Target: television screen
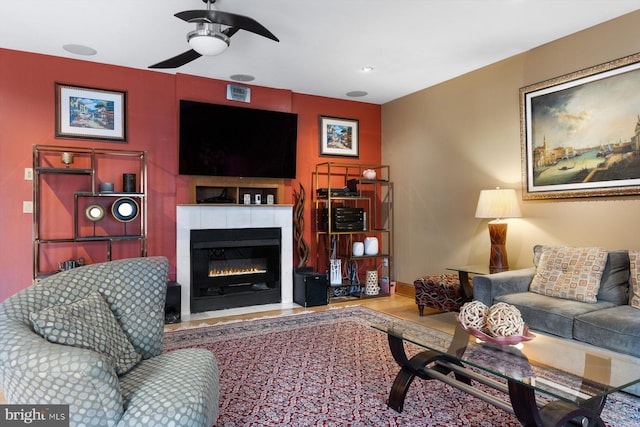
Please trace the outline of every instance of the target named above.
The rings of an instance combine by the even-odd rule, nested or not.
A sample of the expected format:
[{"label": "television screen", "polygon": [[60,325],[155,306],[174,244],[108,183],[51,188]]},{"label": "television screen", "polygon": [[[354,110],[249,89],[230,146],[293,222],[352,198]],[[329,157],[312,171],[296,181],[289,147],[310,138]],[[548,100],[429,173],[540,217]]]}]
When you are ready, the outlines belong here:
[{"label": "television screen", "polygon": [[180,100],[179,143],[179,174],[186,175],[281,178],[296,178],[297,114],[191,101]]}]

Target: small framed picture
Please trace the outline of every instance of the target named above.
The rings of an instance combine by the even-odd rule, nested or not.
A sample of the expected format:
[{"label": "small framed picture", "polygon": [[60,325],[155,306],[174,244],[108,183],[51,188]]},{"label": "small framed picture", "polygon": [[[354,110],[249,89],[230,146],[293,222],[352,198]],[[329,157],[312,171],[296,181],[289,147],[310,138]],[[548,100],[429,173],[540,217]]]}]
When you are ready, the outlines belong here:
[{"label": "small framed picture", "polygon": [[72,86],[56,83],[55,87],[56,95],[56,138],[68,138],[93,139],[122,142],[126,142],[126,92],[104,90],[100,89]]},{"label": "small framed picture", "polygon": [[359,137],[358,120],[323,116],[319,116],[320,140],[320,155],[358,157],[359,155]]}]

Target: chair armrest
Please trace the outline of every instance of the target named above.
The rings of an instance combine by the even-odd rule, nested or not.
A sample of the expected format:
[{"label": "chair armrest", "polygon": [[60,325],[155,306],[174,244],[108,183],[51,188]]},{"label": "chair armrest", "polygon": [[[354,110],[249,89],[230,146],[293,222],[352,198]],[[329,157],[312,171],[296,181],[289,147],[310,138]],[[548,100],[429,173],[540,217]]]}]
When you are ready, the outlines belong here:
[{"label": "chair armrest", "polygon": [[473,277],[473,285],[474,299],[480,301],[490,307],[494,302],[495,298],[499,296],[514,293],[526,292],[527,291],[535,273],[535,267],[530,268],[508,271],[487,275],[477,275]]},{"label": "chair armrest", "polygon": [[93,351],[70,346],[51,343],[34,332],[26,325],[20,321],[0,316],[3,323],[0,341],[0,384],[8,404],[69,404],[71,422],[80,425],[115,425],[124,412],[122,395],[119,390],[118,377],[103,355]]}]

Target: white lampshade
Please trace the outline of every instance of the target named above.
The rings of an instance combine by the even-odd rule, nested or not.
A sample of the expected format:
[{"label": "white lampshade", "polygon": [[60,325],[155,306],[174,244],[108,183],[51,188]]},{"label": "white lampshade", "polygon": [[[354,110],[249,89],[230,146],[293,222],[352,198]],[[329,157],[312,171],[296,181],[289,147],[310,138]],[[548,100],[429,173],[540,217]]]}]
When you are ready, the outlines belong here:
[{"label": "white lampshade", "polygon": [[214,24],[219,28],[219,24],[199,23],[196,30],[192,31],[187,34],[187,40],[192,49],[204,56],[215,56],[224,52],[230,44],[229,38],[215,29]]},{"label": "white lampshade", "polygon": [[503,189],[497,188],[489,190],[481,190],[475,215],[476,218],[494,218],[496,219],[521,217],[521,212],[518,204],[515,189]]}]

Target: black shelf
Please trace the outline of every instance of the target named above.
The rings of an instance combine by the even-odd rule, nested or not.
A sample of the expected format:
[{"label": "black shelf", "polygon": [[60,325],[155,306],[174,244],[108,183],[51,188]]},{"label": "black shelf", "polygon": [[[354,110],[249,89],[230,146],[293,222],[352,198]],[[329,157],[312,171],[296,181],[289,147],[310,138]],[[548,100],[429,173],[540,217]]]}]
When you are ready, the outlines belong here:
[{"label": "black shelf", "polygon": [[370,200],[370,197],[364,196],[332,196],[329,198],[326,196],[320,196],[316,198],[319,201],[336,200]]},{"label": "black shelf", "polygon": [[383,179],[378,179],[370,180],[362,179],[358,181],[358,183],[363,184],[385,184],[389,183],[389,180]]},{"label": "black shelf", "polygon": [[344,281],[340,284],[328,284],[328,287],[331,288],[352,287],[350,286],[365,286],[361,283],[355,284],[349,281]]},{"label": "black shelf", "polygon": [[92,175],[94,170],[87,168],[72,168],[50,167],[36,167],[35,169],[37,173],[44,174],[64,174],[87,175]]},{"label": "black shelf", "polygon": [[72,238],[58,238],[54,239],[39,239],[35,242],[42,244],[63,243],[74,243],[76,239]]},{"label": "black shelf", "polygon": [[137,192],[99,192],[83,191],[79,191],[74,193],[76,195],[80,197],[144,197],[145,194]]},{"label": "black shelf", "polygon": [[142,235],[110,235],[108,236],[88,236],[73,238],[67,238],[45,239],[38,239],[36,243],[45,244],[68,243],[73,243],[87,241],[106,241],[110,240],[114,241],[133,240],[138,240],[146,238]]},{"label": "black shelf", "polygon": [[74,241],[78,242],[87,241],[110,241],[108,240],[115,241],[136,240],[140,240],[145,238],[145,236],[139,235],[112,235],[108,236],[93,236],[77,237]]},{"label": "black shelf", "polygon": [[375,255],[350,256],[345,256],[352,260],[360,260],[382,258],[386,258],[390,257],[390,254],[386,253],[379,253]]}]

